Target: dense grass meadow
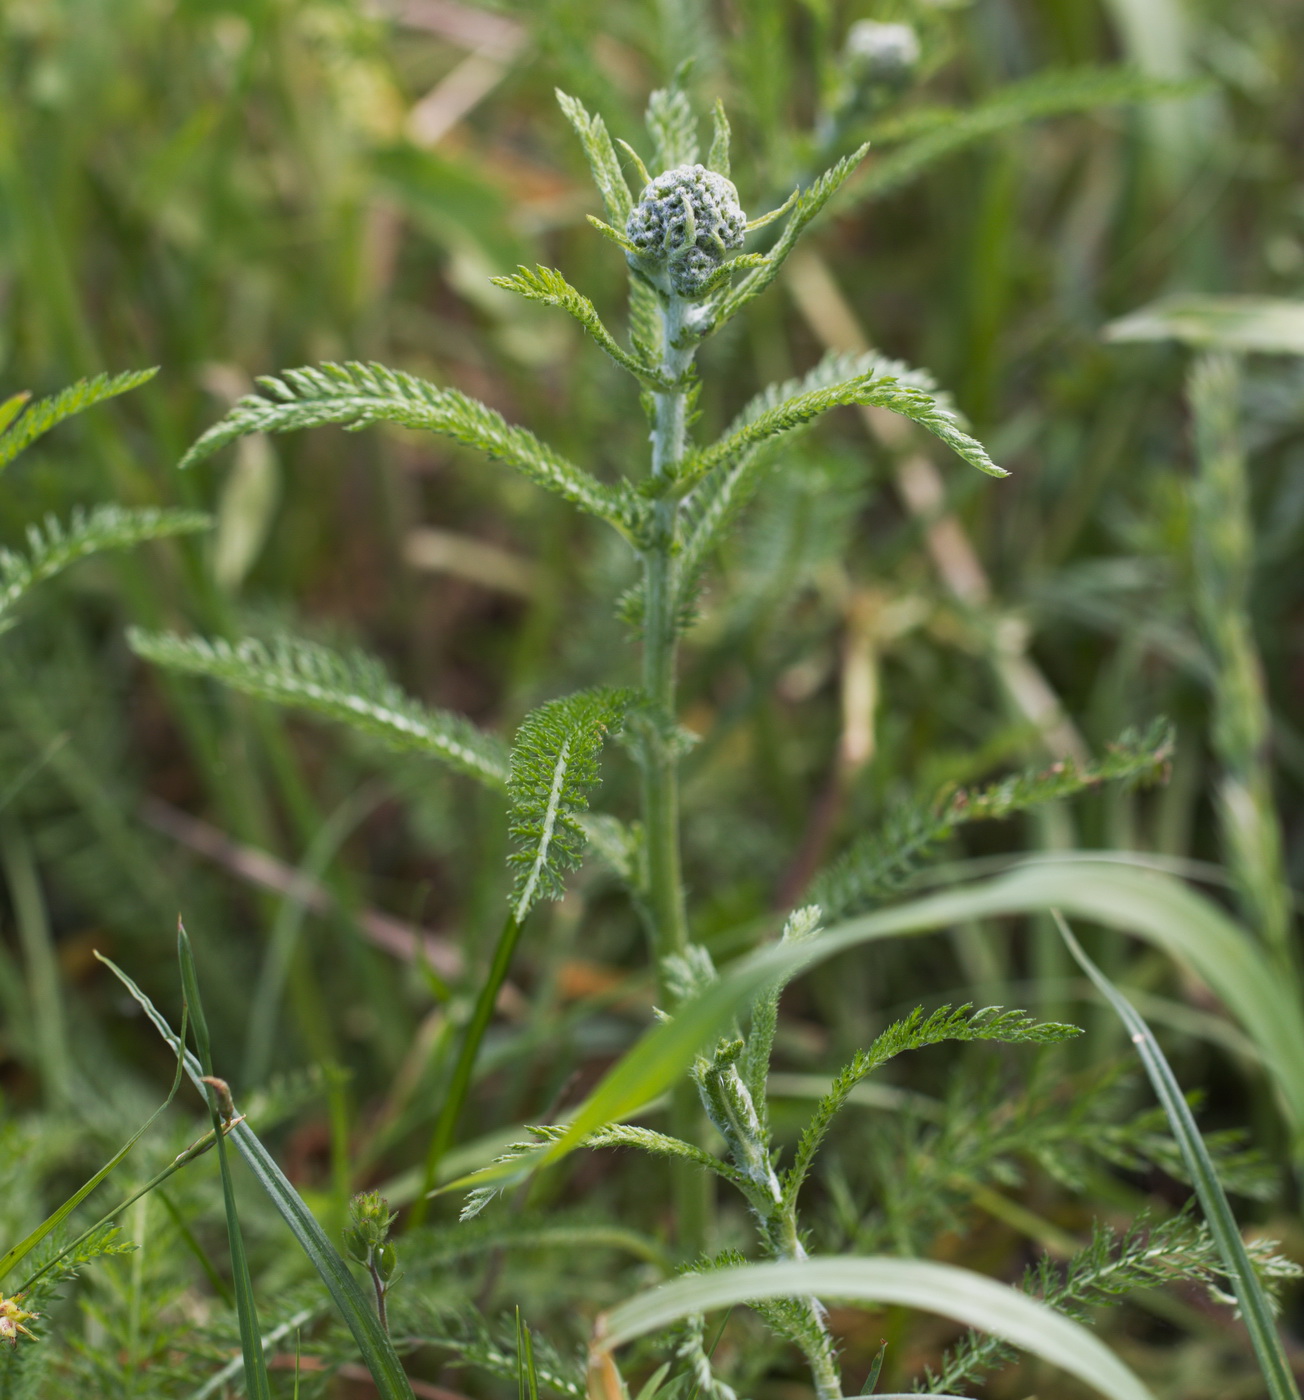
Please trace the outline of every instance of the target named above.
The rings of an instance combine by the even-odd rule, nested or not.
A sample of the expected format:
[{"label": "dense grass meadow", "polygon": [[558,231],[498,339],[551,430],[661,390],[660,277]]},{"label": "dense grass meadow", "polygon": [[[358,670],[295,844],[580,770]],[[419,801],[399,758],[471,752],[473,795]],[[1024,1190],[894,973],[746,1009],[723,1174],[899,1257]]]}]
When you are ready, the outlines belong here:
[{"label": "dense grass meadow", "polygon": [[0,0],[0,1398],[442,1400],[900,1400],[1297,1400],[1304,1373],[1304,952],[1304,5],[1281,0]]}]

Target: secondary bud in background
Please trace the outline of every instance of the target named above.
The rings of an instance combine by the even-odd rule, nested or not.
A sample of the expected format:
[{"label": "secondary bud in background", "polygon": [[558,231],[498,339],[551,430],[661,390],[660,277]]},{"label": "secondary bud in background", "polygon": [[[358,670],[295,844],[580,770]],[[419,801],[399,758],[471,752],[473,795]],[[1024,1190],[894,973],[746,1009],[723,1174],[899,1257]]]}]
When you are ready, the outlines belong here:
[{"label": "secondary bud in background", "polygon": [[922,55],[919,40],[914,28],[904,23],[861,20],[852,25],[845,41],[843,57],[848,76],[857,84],[900,86],[910,79]]}]

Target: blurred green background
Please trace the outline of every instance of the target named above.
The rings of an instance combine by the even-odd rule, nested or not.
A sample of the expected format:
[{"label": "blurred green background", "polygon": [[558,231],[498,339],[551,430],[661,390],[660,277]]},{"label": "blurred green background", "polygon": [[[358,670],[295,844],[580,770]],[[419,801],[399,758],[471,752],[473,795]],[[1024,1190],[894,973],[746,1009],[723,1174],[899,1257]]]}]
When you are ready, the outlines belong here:
[{"label": "blurred green background", "polygon": [[[844,841],[910,795],[1091,749],[1162,713],[1179,731],[1170,784],[1156,794],[1111,791],[954,844],[956,860],[1080,844],[1157,852],[1269,921],[1275,856],[1231,853],[1217,795],[1230,775],[1275,809],[1287,882],[1304,879],[1304,359],[1254,355],[1242,370],[1250,532],[1226,575],[1209,565],[1218,515],[1195,503],[1186,347],[1106,342],[1108,322],[1177,291],[1304,297],[1304,9],[1294,0],[851,0],[551,0],[491,6],[424,0],[0,0],[0,393],[49,392],[82,375],[159,364],[153,383],[58,429],[5,475],[0,540],[16,545],[30,520],[94,501],[201,504],[217,516],[212,535],[87,565],[37,597],[0,645],[0,785],[25,780],[0,820],[6,906],[0,940],[0,1091],[8,1112],[50,1124],[93,1090],[108,1124],[167,1078],[167,1058],[90,954],[105,950],[168,1007],[178,1000],[170,949],[178,910],[196,939],[218,1051],[246,1091],[279,1068],[337,1066],[282,1139],[293,1176],[338,1205],[349,1189],[396,1179],[421,1155],[461,957],[474,969],[496,931],[504,886],[502,813],[467,783],[206,685],[149,671],[125,647],[128,623],[234,636],[284,625],[375,651],[412,692],[508,733],[533,703],[600,680],[631,681],[637,660],[610,603],[633,580],[632,561],[560,505],[455,446],[379,430],[250,441],[183,477],[173,467],[184,448],[261,374],[323,359],[377,359],[474,393],[602,475],[642,468],[647,432],[633,391],[568,322],[488,284],[520,263],[555,265],[618,322],[625,268],[584,222],[598,201],[552,90],[573,92],[637,147],[643,102],[686,59],[702,114],[721,95],[734,122],[734,176],[753,215],[867,135],[872,151],[783,283],[707,351],[703,431],[720,425],[763,383],[799,372],[855,336],[934,373],[1012,477],[993,484],[940,457],[927,468],[845,409],[802,444],[715,573],[685,655],[686,724],[703,737],[686,769],[687,865],[695,924],[723,955],[747,946]],[[638,924],[595,870],[532,931],[515,976],[526,995],[492,1042],[466,1135],[535,1120],[633,1039],[649,998]],[[1080,991],[1043,931],[999,929],[895,947],[813,978],[793,1006],[789,1066],[826,1068],[904,1003],[975,997],[1061,1011]],[[1166,1029],[1185,1084],[1208,1089],[1207,1120],[1280,1145],[1272,1101],[1198,1022],[1215,1010],[1166,963],[1121,941],[1098,945],[1113,973],[1172,1009]],[[843,39],[862,18],[911,22],[923,43],[915,80],[850,103]],[[1249,1395],[1223,1366],[1222,1322],[1208,1332],[1130,1338],[1176,1397]],[[1220,739],[1213,717],[1255,705],[1260,675],[1270,721],[1265,745]],[[21,968],[32,939],[57,951],[58,995],[41,1002]],[[1082,1066],[1103,1065],[1121,1047],[1102,1014],[1090,1011]],[[631,811],[633,764],[607,764],[604,804]],[[434,935],[444,959],[423,970],[401,955],[415,926]],[[599,1256],[576,1272],[575,1295],[613,1296]],[[607,1190],[604,1156],[548,1190]],[[287,966],[282,997],[264,989],[270,948]],[[46,1131],[55,1173],[78,1159]]]}]

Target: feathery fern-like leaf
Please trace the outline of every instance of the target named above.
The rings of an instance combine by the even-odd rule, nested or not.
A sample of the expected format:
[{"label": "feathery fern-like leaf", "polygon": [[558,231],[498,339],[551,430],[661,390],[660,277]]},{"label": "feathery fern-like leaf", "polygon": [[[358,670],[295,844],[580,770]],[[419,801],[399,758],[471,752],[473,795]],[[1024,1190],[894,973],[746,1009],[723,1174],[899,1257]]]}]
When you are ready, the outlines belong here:
[{"label": "feathery fern-like leaf", "polygon": [[[535,1135],[535,1140],[511,1142],[503,1152],[493,1158],[494,1165],[505,1164],[518,1161],[524,1162],[537,1155],[542,1146],[560,1137],[565,1129],[555,1126],[538,1126],[526,1125],[528,1131]],[[491,1202],[514,1184],[512,1176],[505,1176],[488,1186],[474,1188],[467,1193],[459,1217],[460,1222],[465,1223],[478,1217]]]},{"label": "feathery fern-like leaf", "polygon": [[630,690],[603,689],[587,690],[547,703],[529,715],[519,730],[511,751],[509,785],[511,801],[508,830],[517,847],[508,860],[517,873],[512,896],[512,915],[519,925],[540,898],[560,898],[564,892],[563,871],[578,868],[586,838],[578,815],[587,809],[589,793],[599,784],[598,759],[605,738],[619,729],[636,693]]},{"label": "feathery fern-like leaf", "polygon": [[589,114],[579,100],[557,89],[557,101],[579,137],[586,154],[594,180],[602,197],[609,219],[618,227],[623,228],[633,207],[633,200],[602,117]]},{"label": "feathery fern-like leaf", "polygon": [[114,396],[127,392],[152,379],[157,374],[157,367],[143,370],[126,372],[113,376],[105,374],[81,380],[53,395],[31,403],[15,422],[12,417],[15,407],[22,408],[22,402],[17,396],[6,401],[5,407],[9,410],[7,430],[0,432],[0,472],[22,451],[60,422]]},{"label": "feathery fern-like leaf", "polygon": [[[685,501],[682,545],[676,564],[678,614],[689,619],[702,573],[711,554],[752,499],[772,462],[779,442],[772,438],[756,442],[737,456],[707,472]],[[804,375],[769,387],[749,401],[726,430],[725,440],[752,427],[759,419],[783,403],[868,375],[881,374],[904,386],[932,396],[941,411],[952,412],[947,396],[938,390],[930,373],[872,353],[830,353]],[[636,623],[641,609],[641,598],[634,596],[627,611]],[[787,430],[786,441],[804,425],[798,424]]]},{"label": "feathery fern-like leaf", "polygon": [[[1037,1298],[1078,1321],[1085,1321],[1093,1307],[1117,1302],[1135,1290],[1180,1283],[1200,1285],[1220,1301],[1226,1301],[1222,1288],[1223,1264],[1209,1230],[1186,1210],[1163,1222],[1143,1213],[1121,1234],[1097,1222],[1089,1243],[1062,1265],[1046,1257],[1026,1270],[1020,1286],[1024,1293]],[[979,1381],[998,1366],[1014,1360],[1018,1353],[1000,1338],[973,1330],[946,1351],[937,1369],[928,1369],[915,1389],[950,1392]],[[1266,1287],[1297,1275],[1299,1268],[1275,1253],[1275,1240],[1256,1240],[1248,1247]]]},{"label": "feathery fern-like leaf", "polygon": [[746,1193],[750,1186],[748,1179],[730,1163],[681,1139],[636,1125],[617,1123],[600,1129],[584,1142],[584,1146],[591,1148],[614,1147],[632,1147],[657,1156],[689,1161],[715,1173]]},{"label": "feathery fern-like leaf", "polygon": [[[767,1088],[773,1045],[777,1030],[779,1000],[785,983],[779,982],[758,996],[752,1007],[749,1028],[740,1062],[740,1073],[755,1106],[763,1136],[769,1137]],[[808,905],[793,912],[786,921],[780,942],[793,944],[815,937],[819,932],[822,913],[818,905]]]},{"label": "feathery fern-like leaf", "polygon": [[1056,1022],[1038,1022],[1023,1011],[989,1007],[974,1011],[970,1003],[957,1008],[943,1006],[927,1016],[919,1006],[909,1016],[884,1030],[867,1050],[859,1051],[834,1081],[817,1106],[801,1136],[793,1162],[783,1179],[785,1197],[794,1200],[837,1113],[846,1103],[853,1088],[876,1069],[901,1053],[948,1041],[959,1042],[984,1040],[1012,1044],[1050,1044],[1079,1035],[1078,1027]]},{"label": "feathery fern-like leaf", "polygon": [[28,526],[26,554],[0,549],[0,620],[33,587],[87,556],[110,550],[130,548],[149,540],[193,532],[209,527],[211,519],[201,512],[153,508],[127,509],[114,505],[103,505],[87,511],[78,507],[66,525],[51,516],[41,525]]},{"label": "feathery fern-like leaf", "polygon": [[283,635],[267,643],[252,638],[233,643],[224,640],[149,633],[134,628],[127,639],[137,655],[170,669],[214,678],[245,694],[315,713],[382,740],[391,749],[422,752],[492,787],[502,790],[507,784],[507,761],[499,741],[456,714],[426,707],[405,694],[389,677],[379,662],[361,653],[342,654],[319,644]]},{"label": "feathery fern-like leaf", "polygon": [[541,266],[531,269],[521,266],[516,274],[490,278],[492,284],[518,293],[527,299],[559,307],[572,316],[611,359],[648,386],[665,390],[674,389],[674,382],[636,356],[621,348],[601,320],[592,302],[567,282],[559,271]]},{"label": "feathery fern-like leaf", "polygon": [[804,898],[819,904],[829,920],[857,913],[895,892],[926,857],[959,826],[981,820],[998,820],[1115,780],[1145,784],[1163,780],[1171,760],[1174,738],[1171,724],[1160,719],[1143,734],[1129,730],[1110,746],[1102,758],[1081,766],[1067,758],[1046,769],[1029,769],[971,792],[963,789],[945,793],[933,804],[902,808],[880,829],[857,842],[815,877]]},{"label": "feathery fern-like leaf", "polygon": [[379,365],[350,362],[287,370],[279,377],[265,377],[258,381],[268,396],[246,395],[190,447],[179,465],[192,466],[235,439],[256,432],[284,432],[334,423],[356,431],[378,422],[441,433],[511,465],[539,485],[626,532],[634,526],[640,505],[632,494],[597,481],[523,428],[507,424],[500,414],[456,390],[442,388],[416,376]]},{"label": "feathery fern-like leaf", "polygon": [[807,390],[763,408],[711,446],[693,454],[685,465],[680,478],[681,489],[690,488],[713,470],[725,469],[753,447],[807,423],[831,409],[849,405],[873,405],[903,415],[937,436],[969,463],[989,475],[1000,477],[1008,474],[993,462],[982,445],[959,427],[956,413],[931,393],[890,373],[891,362],[880,362],[872,368],[842,382]]}]

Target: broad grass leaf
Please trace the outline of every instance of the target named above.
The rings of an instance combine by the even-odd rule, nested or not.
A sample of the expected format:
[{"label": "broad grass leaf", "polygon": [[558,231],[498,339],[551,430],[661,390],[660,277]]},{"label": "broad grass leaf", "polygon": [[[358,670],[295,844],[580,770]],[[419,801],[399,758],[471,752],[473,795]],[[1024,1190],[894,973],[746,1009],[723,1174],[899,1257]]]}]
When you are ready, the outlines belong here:
[{"label": "broad grass leaf", "polygon": [[1111,1400],[1153,1400],[1151,1393],[1133,1372],[1085,1328],[1026,1295],[969,1270],[931,1261],[868,1256],[829,1258],[750,1264],[679,1278],[631,1298],[600,1317],[595,1328],[595,1348],[600,1354],[694,1314],[756,1300],[810,1295],[926,1309],[996,1335],[1068,1372]]}]

